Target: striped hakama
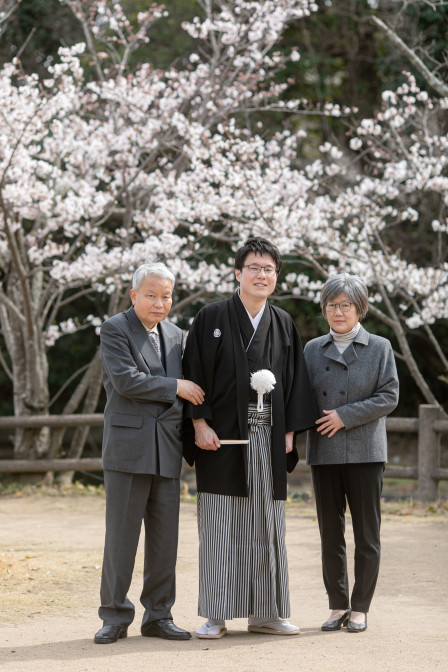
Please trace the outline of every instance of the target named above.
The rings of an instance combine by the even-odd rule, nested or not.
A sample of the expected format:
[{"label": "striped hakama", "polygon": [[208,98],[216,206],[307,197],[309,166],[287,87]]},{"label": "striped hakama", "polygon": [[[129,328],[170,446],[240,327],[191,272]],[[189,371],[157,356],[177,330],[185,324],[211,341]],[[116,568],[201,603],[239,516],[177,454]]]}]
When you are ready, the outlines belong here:
[{"label": "striped hakama", "polygon": [[250,403],[248,416],[249,430],[249,443],[247,449],[248,497],[236,497],[202,492],[198,493],[199,563],[199,615],[210,619],[223,619],[242,618],[252,616],[264,618],[286,618],[290,616],[288,571],[285,541],[285,501],[273,499],[271,456],[271,416],[270,405],[265,405],[262,412],[258,412],[256,403]]}]

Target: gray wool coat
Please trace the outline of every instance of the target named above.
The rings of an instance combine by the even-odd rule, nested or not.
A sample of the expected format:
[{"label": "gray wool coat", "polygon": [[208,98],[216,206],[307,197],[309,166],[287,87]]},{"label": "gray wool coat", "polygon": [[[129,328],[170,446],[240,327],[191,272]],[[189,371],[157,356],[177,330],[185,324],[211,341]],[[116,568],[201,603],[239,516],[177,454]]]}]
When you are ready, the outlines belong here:
[{"label": "gray wool coat", "polygon": [[345,426],[332,437],[322,436],[315,430],[308,431],[307,439],[307,464],[313,465],[376,462],[387,462],[386,416],[397,407],[399,385],[395,361],[391,345],[387,339],[369,333],[361,326],[357,336],[341,355],[338,350],[330,333],[308,342],[304,349],[305,358],[315,397],[319,410],[336,410]]}]

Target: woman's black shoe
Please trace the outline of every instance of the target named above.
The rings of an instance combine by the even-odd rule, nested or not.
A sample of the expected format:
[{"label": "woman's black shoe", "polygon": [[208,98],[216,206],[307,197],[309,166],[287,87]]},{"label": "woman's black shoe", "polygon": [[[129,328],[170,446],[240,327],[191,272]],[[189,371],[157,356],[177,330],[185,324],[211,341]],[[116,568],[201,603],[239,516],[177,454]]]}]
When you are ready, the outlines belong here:
[{"label": "woman's black shoe", "polygon": [[365,622],[360,624],[354,623],[350,620],[348,622],[347,627],[347,631],[350,632],[355,633],[364,632],[367,628],[367,614],[365,614]]},{"label": "woman's black shoe", "polygon": [[343,615],[339,618],[335,620],[327,621],[321,626],[321,631],[334,631],[339,630],[346,625],[350,618],[351,610],[347,609]]}]

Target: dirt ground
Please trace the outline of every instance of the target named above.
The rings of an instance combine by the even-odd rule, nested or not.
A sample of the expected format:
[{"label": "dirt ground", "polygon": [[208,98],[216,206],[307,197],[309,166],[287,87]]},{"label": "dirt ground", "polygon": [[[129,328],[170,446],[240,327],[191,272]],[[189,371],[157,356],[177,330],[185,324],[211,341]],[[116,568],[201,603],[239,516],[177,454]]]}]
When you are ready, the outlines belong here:
[{"label": "dirt ground", "polygon": [[[420,672],[424,670],[448,671],[448,514],[446,505],[418,508],[411,504],[385,505],[383,521],[383,554],[380,578],[365,633],[356,635],[345,632],[323,633],[319,628],[329,612],[321,578],[319,536],[313,508],[311,504],[289,504],[287,510],[287,532],[292,610],[291,620],[302,628],[297,638],[249,634],[244,619],[228,622],[229,635],[218,641],[199,640],[194,634],[191,641],[175,642],[140,637],[139,625],[143,610],[138,601],[142,572],[142,555],[140,549],[130,594],[137,607],[136,619],[129,630],[129,637],[112,645],[94,645],[92,637],[101,624],[97,615],[104,528],[104,496],[95,492],[79,494],[74,490],[64,496],[54,493],[7,496],[0,497],[0,667],[3,672],[137,672],[183,670],[199,672],[251,672],[303,670],[321,672],[345,671]],[[177,581],[177,600],[173,611],[175,622],[193,632],[202,621],[197,615],[197,533],[195,504],[191,499],[182,502]],[[353,543],[348,533],[350,560],[353,554]]]}]

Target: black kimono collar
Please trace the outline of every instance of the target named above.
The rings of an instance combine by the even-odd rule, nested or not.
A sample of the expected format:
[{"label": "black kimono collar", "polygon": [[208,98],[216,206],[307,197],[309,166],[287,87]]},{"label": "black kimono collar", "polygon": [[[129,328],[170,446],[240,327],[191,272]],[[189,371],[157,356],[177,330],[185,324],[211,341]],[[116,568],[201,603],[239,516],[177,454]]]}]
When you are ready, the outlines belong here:
[{"label": "black kimono collar", "polygon": [[266,302],[264,311],[254,335],[254,328],[244,305],[238,292],[233,295],[232,299],[239,325],[242,343],[246,351],[251,371],[258,370],[253,367],[265,368],[270,366],[270,343],[269,332],[271,324],[271,317],[270,304]]}]

